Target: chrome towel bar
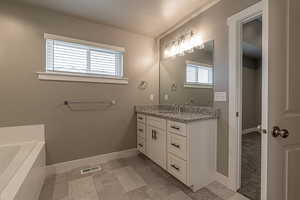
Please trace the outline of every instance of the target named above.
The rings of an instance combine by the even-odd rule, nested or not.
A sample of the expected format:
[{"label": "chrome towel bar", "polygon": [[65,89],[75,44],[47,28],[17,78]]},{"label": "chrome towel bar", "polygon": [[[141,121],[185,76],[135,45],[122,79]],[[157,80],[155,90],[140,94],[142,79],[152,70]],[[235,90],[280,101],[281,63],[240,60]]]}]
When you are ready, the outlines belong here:
[{"label": "chrome towel bar", "polygon": [[64,101],[64,105],[77,104],[99,104],[110,105],[114,105],[116,104],[116,100],[108,101],[66,101],[68,100]]},{"label": "chrome towel bar", "polygon": [[[88,111],[97,110],[100,108],[95,106],[98,106],[96,105],[101,106],[99,105],[103,106],[110,107],[117,104],[116,100],[106,101],[73,101],[65,100],[64,103],[64,105],[68,107],[71,111]],[[87,106],[89,107],[86,107]]]}]

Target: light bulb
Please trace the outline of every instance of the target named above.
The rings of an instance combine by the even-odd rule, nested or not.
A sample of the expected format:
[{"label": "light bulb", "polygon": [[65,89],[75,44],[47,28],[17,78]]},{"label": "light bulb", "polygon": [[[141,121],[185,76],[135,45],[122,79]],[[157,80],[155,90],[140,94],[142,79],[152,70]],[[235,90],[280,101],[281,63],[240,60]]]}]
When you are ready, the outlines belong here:
[{"label": "light bulb", "polygon": [[164,54],[167,59],[170,55],[170,52],[168,48],[166,50],[165,48]]},{"label": "light bulb", "polygon": [[178,53],[177,51],[178,55],[183,56],[184,55],[184,51],[183,51],[185,43],[184,45],[184,39],[181,40],[177,42],[179,43],[178,46]]},{"label": "light bulb", "polygon": [[194,47],[201,48],[202,44],[203,46],[203,41],[202,37],[198,34],[199,35],[195,35],[193,38],[193,41]]},{"label": "light bulb", "polygon": [[174,43],[170,49],[170,55],[171,57],[176,55],[177,49],[177,47],[175,43]]},{"label": "light bulb", "polygon": [[204,47],[203,41],[201,35],[199,34],[193,34],[192,32],[190,33],[185,35],[181,37],[177,40],[172,42],[172,44],[167,47],[164,52],[165,56],[168,57],[173,57],[178,55],[183,56],[187,51],[187,53],[191,53],[194,52],[194,48],[198,48],[203,49]]}]

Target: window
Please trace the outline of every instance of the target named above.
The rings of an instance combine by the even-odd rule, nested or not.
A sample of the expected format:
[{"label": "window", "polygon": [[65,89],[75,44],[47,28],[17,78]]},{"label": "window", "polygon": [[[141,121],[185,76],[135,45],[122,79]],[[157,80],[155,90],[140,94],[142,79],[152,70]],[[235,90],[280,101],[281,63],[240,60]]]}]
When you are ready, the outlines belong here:
[{"label": "window", "polygon": [[[85,79],[89,77],[93,78],[93,82],[103,82],[101,81],[94,81],[96,77],[104,79],[123,79],[123,54],[125,50],[123,48],[117,47],[85,41],[48,34],[45,34],[46,46],[46,72],[41,74],[43,75],[48,74],[58,76],[63,76],[85,77]],[[75,80],[76,79],[71,79],[71,81]],[[69,80],[70,78],[66,78]]]},{"label": "window", "polygon": [[212,87],[213,83],[213,67],[211,66],[206,65],[190,61],[187,61],[186,64],[186,82],[185,86],[187,87],[191,86],[200,87]]}]

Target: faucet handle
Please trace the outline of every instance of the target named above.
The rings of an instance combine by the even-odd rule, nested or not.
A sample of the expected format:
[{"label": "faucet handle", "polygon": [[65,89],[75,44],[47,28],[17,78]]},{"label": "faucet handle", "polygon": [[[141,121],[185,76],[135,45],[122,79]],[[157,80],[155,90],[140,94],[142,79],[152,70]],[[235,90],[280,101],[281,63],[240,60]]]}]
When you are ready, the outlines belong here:
[{"label": "faucet handle", "polygon": [[184,108],[185,106],[181,104],[179,107],[179,112],[183,112],[184,110]]}]

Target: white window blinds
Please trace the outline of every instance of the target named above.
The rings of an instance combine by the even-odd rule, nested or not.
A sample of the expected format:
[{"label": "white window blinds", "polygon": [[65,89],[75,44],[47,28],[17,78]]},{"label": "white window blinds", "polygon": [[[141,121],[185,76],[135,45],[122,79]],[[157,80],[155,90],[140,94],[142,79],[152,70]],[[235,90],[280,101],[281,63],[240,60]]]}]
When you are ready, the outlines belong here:
[{"label": "white window blinds", "polygon": [[88,45],[51,39],[46,39],[46,71],[51,72],[63,72],[72,73],[87,74],[104,76],[121,77],[123,76],[123,52],[119,51],[101,48],[96,47]]},{"label": "white window blinds", "polygon": [[195,84],[199,84],[212,85],[213,83],[213,68],[211,67],[201,66],[201,64],[194,63],[188,62],[186,68],[186,82],[188,83]]}]

